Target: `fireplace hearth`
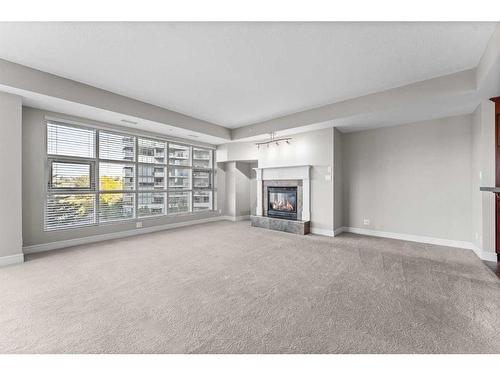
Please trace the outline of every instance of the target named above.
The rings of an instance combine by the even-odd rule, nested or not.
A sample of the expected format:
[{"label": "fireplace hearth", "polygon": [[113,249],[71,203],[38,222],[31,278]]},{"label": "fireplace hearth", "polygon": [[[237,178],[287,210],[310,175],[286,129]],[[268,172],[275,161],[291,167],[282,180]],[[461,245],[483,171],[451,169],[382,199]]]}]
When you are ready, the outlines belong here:
[{"label": "fireplace hearth", "polygon": [[297,220],[297,186],[276,187],[278,186],[270,186],[267,188],[268,200],[267,198],[268,203],[267,216],[272,217],[282,218],[292,220]]}]

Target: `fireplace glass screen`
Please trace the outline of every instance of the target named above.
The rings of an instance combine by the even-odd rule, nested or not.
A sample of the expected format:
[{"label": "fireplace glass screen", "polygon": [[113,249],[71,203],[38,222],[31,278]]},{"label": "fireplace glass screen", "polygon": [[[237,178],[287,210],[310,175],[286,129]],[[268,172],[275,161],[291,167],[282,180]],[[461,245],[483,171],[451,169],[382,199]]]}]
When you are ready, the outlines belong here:
[{"label": "fireplace glass screen", "polygon": [[297,187],[268,187],[268,216],[297,220]]}]

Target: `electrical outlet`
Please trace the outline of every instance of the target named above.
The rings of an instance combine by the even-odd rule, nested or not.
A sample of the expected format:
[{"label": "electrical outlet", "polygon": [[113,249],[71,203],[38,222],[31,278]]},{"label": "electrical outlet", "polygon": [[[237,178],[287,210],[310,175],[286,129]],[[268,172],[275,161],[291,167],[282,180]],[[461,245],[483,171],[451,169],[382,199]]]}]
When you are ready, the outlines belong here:
[{"label": "electrical outlet", "polygon": [[366,225],[370,225],[370,219],[366,219],[366,217],[363,221],[363,224]]},{"label": "electrical outlet", "polygon": [[136,228],[142,228],[143,226],[143,225],[142,221],[138,221],[137,223],[136,221]]},{"label": "electrical outlet", "polygon": [[479,235],[478,232],[475,232],[475,239],[478,240],[479,239]]}]

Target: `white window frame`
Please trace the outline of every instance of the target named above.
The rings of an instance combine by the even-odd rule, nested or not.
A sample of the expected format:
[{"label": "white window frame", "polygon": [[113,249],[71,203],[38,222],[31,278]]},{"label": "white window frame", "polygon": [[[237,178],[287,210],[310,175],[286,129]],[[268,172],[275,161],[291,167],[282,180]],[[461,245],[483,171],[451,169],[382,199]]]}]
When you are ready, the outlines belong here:
[{"label": "white window frame", "polygon": [[[48,159],[48,191],[61,193],[66,191],[70,192],[75,191],[89,191],[94,190],[96,182],[95,167],[95,161],[81,158],[73,157],[65,157],[57,156],[59,157],[50,156]],[[60,187],[54,186],[53,181],[53,163],[66,164],[72,164],[89,165],[89,187]]]},{"label": "white window frame", "polygon": [[[44,217],[44,231],[56,231],[91,226],[111,225],[131,221],[136,221],[167,216],[197,215],[207,212],[212,212],[216,210],[216,193],[215,178],[216,174],[215,163],[215,153],[213,148],[166,138],[159,136],[153,136],[136,132],[117,131],[103,127],[76,124],[72,121],[45,119],[46,129],[49,123],[70,127],[82,128],[94,131],[95,136],[94,143],[94,158],[53,155],[48,153],[48,141],[46,137],[46,197]],[[94,194],[95,201],[94,223],[90,224],[75,225],[62,228],[47,228],[47,203],[49,195]],[[51,168],[53,162],[64,162],[90,165],[90,189],[82,188],[53,188],[52,183],[52,173]],[[134,188],[130,190],[101,190],[99,171],[100,162],[127,164],[134,166]],[[101,159],[99,153],[99,136],[101,132],[111,133],[134,138],[134,154],[133,161]],[[100,209],[100,195],[110,193],[126,193],[134,195],[133,218],[118,219],[101,222],[99,217]],[[155,166],[164,168],[164,189],[157,189],[147,190],[139,187],[139,165]],[[139,162],[139,139],[161,142],[165,144],[164,157],[164,163],[153,163]],[[139,197],[140,193],[164,193],[164,214],[139,216]],[[170,165],[169,148],[170,143],[189,147],[189,166]],[[169,188],[169,171],[176,168],[189,169],[190,189],[174,188]],[[175,192],[189,193],[190,206],[188,212],[178,212],[170,213],[168,207],[170,195]],[[201,190],[212,191],[212,204],[209,209],[201,210],[194,210],[194,193]],[[211,168],[193,168],[193,148],[204,150],[211,153]],[[210,188],[194,188],[193,175],[196,171],[210,172]],[[44,134],[47,138],[47,130]]]}]

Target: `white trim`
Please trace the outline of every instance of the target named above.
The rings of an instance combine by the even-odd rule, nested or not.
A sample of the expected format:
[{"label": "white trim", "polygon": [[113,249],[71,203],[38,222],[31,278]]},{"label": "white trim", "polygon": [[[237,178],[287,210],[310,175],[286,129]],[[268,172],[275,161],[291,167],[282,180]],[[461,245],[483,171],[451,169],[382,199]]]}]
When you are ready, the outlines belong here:
[{"label": "white trim", "polygon": [[388,238],[403,240],[407,241],[424,243],[452,247],[470,249],[472,250],[472,243],[465,241],[460,241],[445,239],[430,237],[416,235],[404,234],[397,233],[391,232],[380,231],[369,229],[350,227],[344,227],[344,231],[357,234]]},{"label": "white trim", "polygon": [[10,265],[22,263],[24,262],[24,255],[22,252],[21,254],[17,254],[13,255],[0,257],[0,267]]},{"label": "white trim", "polygon": [[345,227],[344,229],[344,227],[340,227],[334,230],[334,236],[337,236],[344,232]]},{"label": "white trim", "polygon": [[250,220],[250,215],[236,216],[231,216],[227,215],[229,216],[221,216],[222,220],[226,220],[236,222],[241,221]]},{"label": "white trim", "polygon": [[310,230],[312,234],[333,237],[335,236],[334,231],[328,229],[324,229],[312,227],[311,228]]},{"label": "white trim", "polygon": [[472,249],[477,256],[481,259],[486,261],[497,262],[497,254],[494,252],[486,251],[481,249],[473,244],[470,245],[472,245]]},{"label": "white trim", "polygon": [[128,237],[143,234],[166,230],[198,224],[226,220],[231,220],[224,216],[216,216],[213,217],[169,224],[146,227],[124,231],[110,233],[72,239],[35,245],[25,246],[23,248],[24,254],[29,254],[64,248],[68,247],[97,242]]},{"label": "white trim", "polygon": [[346,232],[363,235],[395,239],[407,241],[423,243],[471,250],[482,260],[491,261],[496,261],[496,253],[488,252],[480,249],[471,242],[437,238],[431,237],[397,233],[380,231],[370,229],[350,227],[342,227],[340,232]]},{"label": "white trim", "polygon": [[497,262],[497,254],[492,252],[489,252],[482,250],[479,257],[483,260],[487,261],[496,262]]}]

